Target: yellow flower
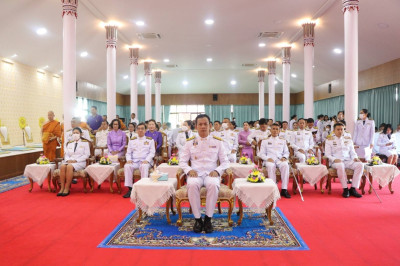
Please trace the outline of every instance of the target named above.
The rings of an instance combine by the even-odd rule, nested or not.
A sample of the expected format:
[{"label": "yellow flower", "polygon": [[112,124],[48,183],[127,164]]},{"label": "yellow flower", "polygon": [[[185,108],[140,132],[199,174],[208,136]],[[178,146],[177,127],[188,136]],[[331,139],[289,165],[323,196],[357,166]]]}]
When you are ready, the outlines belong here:
[{"label": "yellow flower", "polygon": [[26,127],[26,118],[24,117],[20,117],[19,120],[19,126],[22,130],[23,129]]},{"label": "yellow flower", "polygon": [[41,129],[45,121],[45,118],[44,117],[40,117],[39,120],[39,126]]}]

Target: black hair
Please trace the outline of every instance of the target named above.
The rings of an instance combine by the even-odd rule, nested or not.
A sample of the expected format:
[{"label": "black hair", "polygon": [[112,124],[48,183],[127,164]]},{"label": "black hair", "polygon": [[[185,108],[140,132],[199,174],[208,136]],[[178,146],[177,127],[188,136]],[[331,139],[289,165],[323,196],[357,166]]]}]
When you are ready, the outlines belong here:
[{"label": "black hair", "polygon": [[[209,123],[211,122],[209,121],[211,121],[209,116],[206,114],[200,114],[195,118],[195,122],[197,126],[198,119],[205,118],[207,118]],[[214,123],[217,122],[216,120]]]},{"label": "black hair", "polygon": [[262,125],[266,125],[268,121],[267,119],[263,118],[262,117],[259,121],[259,125],[261,126]]},{"label": "black hair", "polygon": [[109,124],[107,120],[103,120],[105,121],[102,121],[102,123],[105,122],[108,126]]},{"label": "black hair", "polygon": [[241,124],[244,125],[246,123],[250,126],[249,122],[247,121],[245,121]]},{"label": "black hair", "polygon": [[324,116],[325,115],[321,114],[317,116],[317,119],[323,118]]},{"label": "black hair", "polygon": [[284,123],[288,124],[288,122],[287,121],[283,121],[281,122],[283,126]]},{"label": "black hair", "polygon": [[341,113],[343,113],[344,116],[345,112],[344,111],[340,111],[336,114],[339,115]]},{"label": "black hair", "polygon": [[118,129],[122,128],[121,127],[121,123],[119,119],[113,119],[111,122],[111,126],[113,126],[114,122],[117,121],[118,125]]},{"label": "black hair", "polygon": [[291,116],[291,120],[297,117],[296,113],[295,115],[293,115]]},{"label": "black hair", "polygon": [[146,124],[143,122],[142,122],[138,124],[137,127],[138,128],[140,126],[144,126],[144,127],[146,131]]},{"label": "black hair", "polygon": [[129,126],[129,125],[133,125],[134,129],[136,127],[135,123],[131,122],[129,123],[128,124],[128,128]]},{"label": "black hair", "polygon": [[339,126],[340,126],[344,127],[345,125],[343,123],[339,122],[334,125],[334,129]]},{"label": "black hair", "polygon": [[237,126],[235,121],[231,121],[231,123],[234,129],[236,129]]},{"label": "black hair", "polygon": [[271,126],[272,129],[272,126],[277,126],[279,129],[280,125],[277,123],[273,123]]},{"label": "black hair", "polygon": [[97,106],[91,106],[91,108],[95,108],[93,109],[97,110]]},{"label": "black hair", "polygon": [[370,114],[367,109],[361,109],[362,112],[367,115],[367,118],[371,117],[370,116]]},{"label": "black hair", "polygon": [[[194,128],[194,126],[192,120],[184,120],[186,121],[183,121],[187,123],[189,128],[191,129],[189,130],[193,130]],[[196,122],[197,124],[197,121]]]},{"label": "black hair", "polygon": [[300,120],[299,118],[297,122],[301,122],[299,121],[304,120],[305,122],[307,121],[303,118],[300,118]]},{"label": "black hair", "polygon": [[381,123],[379,126],[379,128],[384,127],[387,125],[385,123]]},{"label": "black hair", "polygon": [[[222,123],[218,120],[217,120],[213,122],[215,123],[213,124],[217,123],[221,124]],[[197,124],[197,121],[196,122]]]},{"label": "black hair", "polygon": [[346,121],[344,120],[339,120],[341,121],[337,121],[343,124],[345,127],[346,125]]},{"label": "black hair", "polygon": [[308,118],[307,121],[307,123],[314,123],[314,119],[312,118]]},{"label": "black hair", "polygon": [[157,125],[156,121],[153,119],[151,119],[146,122],[150,123],[148,122],[153,122]]},{"label": "black hair", "polygon": [[75,129],[74,127],[72,131],[77,130],[82,134],[82,129],[79,127],[75,127]]}]

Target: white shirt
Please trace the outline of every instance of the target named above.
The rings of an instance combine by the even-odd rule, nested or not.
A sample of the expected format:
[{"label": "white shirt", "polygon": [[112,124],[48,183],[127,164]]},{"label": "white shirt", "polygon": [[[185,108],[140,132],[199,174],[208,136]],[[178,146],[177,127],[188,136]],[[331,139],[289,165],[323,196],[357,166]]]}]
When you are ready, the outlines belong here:
[{"label": "white shirt", "polygon": [[107,147],[107,142],[108,130],[98,130],[96,134],[96,146],[101,147]]},{"label": "white shirt", "polygon": [[145,161],[149,162],[151,165],[155,154],[155,145],[154,140],[150,137],[142,136],[144,137],[135,137],[129,141],[129,142],[126,155],[126,161],[132,161],[133,163],[137,163]]},{"label": "white shirt", "polygon": [[231,154],[232,149],[237,151],[238,147],[238,134],[235,132],[229,129],[220,132],[220,136],[219,137],[224,140],[224,144],[225,150],[227,153],[227,154]]},{"label": "white shirt", "polygon": [[138,119],[135,117],[133,120],[132,118],[130,119],[131,123],[136,123],[137,126],[139,123]]},{"label": "white shirt", "polygon": [[328,138],[325,143],[325,154],[329,159],[332,164],[335,159],[339,159],[343,161],[347,161],[352,160],[358,157],[354,149],[354,145],[352,139],[348,137],[341,136],[340,138],[334,136]]},{"label": "white shirt", "polygon": [[80,139],[76,142],[77,141],[71,141],[66,143],[65,153],[64,158],[65,161],[73,160],[77,161],[77,163],[85,162],[88,157],[89,159],[90,155],[90,149],[89,142],[85,140]]},{"label": "white shirt", "polygon": [[136,132],[132,132],[128,131],[127,133],[126,131],[126,135],[128,138],[128,142],[130,139],[134,139],[133,138],[138,136]]},{"label": "white shirt", "polygon": [[282,137],[276,136],[278,137],[272,137],[272,136],[264,140],[263,140],[261,144],[260,151],[258,155],[263,161],[267,161],[268,159],[279,160],[284,157],[287,159],[289,157],[289,153],[288,148],[286,142],[286,140]]},{"label": "white shirt", "polygon": [[[190,170],[196,171],[199,177],[204,177],[209,175],[214,170],[218,172],[221,177],[222,173],[229,167],[229,163],[222,140],[219,140],[215,137],[210,135],[204,138],[197,136],[188,139],[180,155],[179,166],[183,169],[186,174],[188,174]],[[191,160],[191,166],[187,163]],[[219,160],[219,166],[217,165]]]},{"label": "white shirt", "polygon": [[375,124],[374,120],[369,120],[368,117],[365,121],[365,125],[363,122],[365,120],[358,120],[355,125],[353,140],[356,146],[368,146],[372,144],[373,144],[374,138],[375,128]]},{"label": "white shirt", "polygon": [[299,129],[298,131],[294,131],[292,135],[291,142],[290,140],[291,145],[295,151],[298,151],[300,149],[304,150],[306,153],[309,149],[313,149],[314,143],[312,132],[304,129],[302,130]]},{"label": "white shirt", "polygon": [[279,134],[279,138],[280,137],[284,138],[287,142],[290,142],[291,134],[292,131],[287,129],[288,130],[285,130],[281,129]]},{"label": "white shirt", "polygon": [[267,139],[269,137],[270,133],[270,131],[269,130],[263,131],[259,130],[255,130],[249,134],[247,138],[247,141],[251,144],[255,137],[257,144],[261,140]]},{"label": "white shirt", "polygon": [[[394,136],[392,134],[390,140],[388,136],[389,135],[383,134],[385,133],[380,133],[377,142],[378,147],[379,145],[379,152],[383,154],[384,154],[388,151],[392,150],[396,150],[396,140]],[[391,143],[391,145],[389,146],[385,146],[389,143]]]},{"label": "white shirt", "polygon": [[397,154],[400,154],[400,131],[396,132],[396,133],[392,135],[392,139],[395,139]]},{"label": "white shirt", "polygon": [[179,151],[185,146],[186,142],[186,140],[194,136],[196,135],[198,134],[196,134],[190,130],[188,132],[187,130],[188,136],[188,138],[186,136],[186,132],[182,131],[178,133],[178,135],[175,143]]}]

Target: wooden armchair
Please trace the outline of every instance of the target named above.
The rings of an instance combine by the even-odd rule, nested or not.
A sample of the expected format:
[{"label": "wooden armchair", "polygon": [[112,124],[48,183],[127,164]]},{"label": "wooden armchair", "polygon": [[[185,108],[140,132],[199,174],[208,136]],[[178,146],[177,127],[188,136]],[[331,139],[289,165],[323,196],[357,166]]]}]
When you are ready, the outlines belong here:
[{"label": "wooden armchair", "polygon": [[[221,178],[221,182],[224,176],[228,181],[228,185],[221,184],[219,191],[218,200],[217,199],[218,210],[220,214],[222,213],[221,206],[221,202],[226,201],[229,205],[228,216],[228,220],[229,226],[233,226],[233,222],[231,218],[234,206],[235,199],[235,195],[232,189],[232,174],[233,176],[232,170],[228,168],[225,172]],[[185,182],[187,177],[184,173],[182,169],[177,170],[177,189],[175,193],[176,203],[176,209],[177,207],[179,217],[177,221],[177,226],[182,226],[182,214],[181,205],[183,201],[189,202],[188,194],[187,189]],[[205,205],[207,192],[206,188],[202,187],[200,190],[201,205],[203,206]]]},{"label": "wooden armchair", "polygon": [[162,162],[167,162],[169,159],[168,149],[169,149],[168,141],[168,137],[166,133],[165,132],[161,132],[162,136],[163,144],[162,142],[161,151],[160,157],[161,155]]},{"label": "wooden armchair", "polygon": [[[73,176],[73,178],[79,178],[83,180],[83,190],[85,194],[87,191],[86,187],[89,179],[87,172],[83,169],[84,170],[74,171]],[[57,186],[59,186],[59,182],[60,174],[59,164],[63,161],[63,158],[56,158],[55,161],[56,166],[56,170],[53,173],[53,185],[55,189],[56,192],[57,190]],[[86,167],[90,165],[91,164],[95,163],[94,151],[94,147],[92,142],[88,140],[89,145],[90,149],[90,157],[86,159]],[[93,186],[89,180],[90,192],[94,191],[93,190]]]}]

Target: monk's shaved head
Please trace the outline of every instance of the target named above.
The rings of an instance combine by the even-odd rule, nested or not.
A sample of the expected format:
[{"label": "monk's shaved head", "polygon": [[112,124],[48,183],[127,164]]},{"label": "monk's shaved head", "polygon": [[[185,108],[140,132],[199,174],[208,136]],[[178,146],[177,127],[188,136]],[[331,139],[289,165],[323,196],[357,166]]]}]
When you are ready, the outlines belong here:
[{"label": "monk's shaved head", "polygon": [[53,111],[49,111],[48,113],[48,117],[49,121],[53,121],[54,120],[54,116],[55,116]]}]

